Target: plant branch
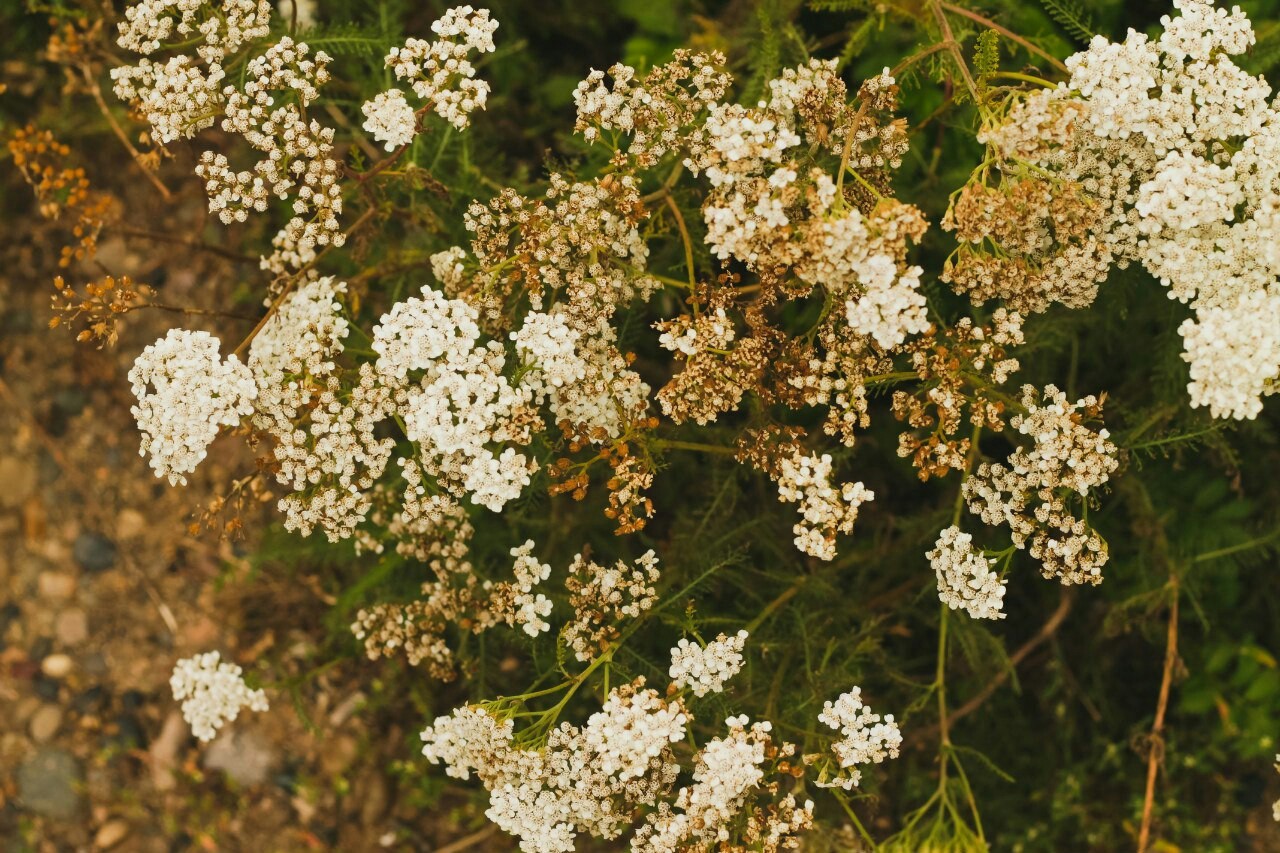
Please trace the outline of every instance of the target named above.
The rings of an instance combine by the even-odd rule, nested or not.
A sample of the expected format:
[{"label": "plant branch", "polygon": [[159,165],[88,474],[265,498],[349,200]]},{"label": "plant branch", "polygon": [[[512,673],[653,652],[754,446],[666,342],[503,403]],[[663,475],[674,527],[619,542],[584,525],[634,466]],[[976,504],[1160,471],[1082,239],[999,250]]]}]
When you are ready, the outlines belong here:
[{"label": "plant branch", "polygon": [[236,263],[258,263],[258,258],[241,254],[219,246],[208,244],[196,239],[177,234],[153,231],[122,225],[109,226],[111,228],[124,236],[179,245],[198,251],[206,252]]},{"label": "plant branch", "polygon": [[[1033,637],[1029,639],[1009,656],[1008,665],[997,674],[976,694],[949,714],[949,725],[979,710],[1009,678],[1018,665],[1040,646],[1051,638],[1059,629],[1072,609],[1074,598],[1073,590],[1063,589],[1058,606]],[[920,737],[926,739],[939,731],[937,726],[921,730]]]},{"label": "plant branch", "polygon": [[1147,775],[1137,853],[1146,853],[1149,844],[1154,807],[1155,788],[1159,769],[1163,762],[1165,750],[1163,732],[1171,685],[1177,658],[1179,601],[1178,577],[1174,574],[1169,577],[1170,604],[1167,627],[1165,655],[1156,711],[1148,744]]},{"label": "plant branch", "polygon": [[933,1],[942,8],[952,13],[966,18],[995,31],[1021,46],[1029,52],[1044,59],[1060,71],[1068,72],[1067,66],[1060,60],[1032,43],[1023,37],[987,18],[966,8],[946,2]]},{"label": "plant branch", "polygon": [[173,198],[171,193],[159,177],[144,164],[141,156],[112,114],[102,95],[96,79],[87,65],[82,65],[80,69],[86,83],[88,90],[114,134],[128,151],[134,162],[152,184],[161,194],[165,201],[169,201]]}]

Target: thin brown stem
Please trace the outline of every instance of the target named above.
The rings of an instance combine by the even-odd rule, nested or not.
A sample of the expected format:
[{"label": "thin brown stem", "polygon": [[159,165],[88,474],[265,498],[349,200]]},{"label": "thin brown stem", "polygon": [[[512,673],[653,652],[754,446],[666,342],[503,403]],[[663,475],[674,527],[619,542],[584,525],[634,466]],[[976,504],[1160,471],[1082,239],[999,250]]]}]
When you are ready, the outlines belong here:
[{"label": "thin brown stem", "polygon": [[733,456],[737,454],[736,448],[720,445],[716,445],[668,439],[657,439],[652,442],[652,446],[659,449],[679,449]]},{"label": "thin brown stem", "polygon": [[1178,661],[1178,628],[1180,591],[1178,571],[1164,525],[1144,484],[1133,475],[1118,480],[1117,490],[1129,507],[1133,537],[1143,544],[1144,552],[1154,568],[1167,577],[1165,588],[1169,595],[1169,608],[1161,683],[1151,731],[1146,740],[1147,775],[1137,847],[1139,853],[1146,853],[1151,840],[1156,782],[1165,756],[1164,730],[1169,696]]},{"label": "thin brown stem", "polygon": [[1164,757],[1164,726],[1170,691],[1177,660],[1179,603],[1179,588],[1177,576],[1172,574],[1169,579],[1170,603],[1166,636],[1166,647],[1156,711],[1148,744],[1147,777],[1138,842],[1138,853],[1146,853],[1150,840],[1157,776]]},{"label": "thin brown stem", "polygon": [[109,228],[124,236],[179,245],[198,251],[209,253],[225,259],[239,263],[258,263],[258,258],[238,253],[222,247],[205,243],[197,239],[177,234],[153,231],[122,225],[116,225]]},{"label": "thin brown stem", "polygon": [[966,8],[946,2],[939,2],[940,7],[947,11],[969,19],[1002,35],[1019,45],[1029,52],[1044,59],[1060,71],[1065,73],[1069,70],[1062,61],[1038,47],[1023,37],[987,18]]},{"label": "thin brown stem", "polygon": [[674,200],[668,194],[664,200],[675,218],[683,244],[690,291],[696,290],[696,278],[693,249],[691,237],[683,216]]},{"label": "thin brown stem", "polygon": [[[241,357],[252,342],[278,310],[295,286],[305,278],[305,273],[314,267],[333,246],[330,244],[311,261],[292,274],[285,283],[276,299],[272,302],[267,311],[250,332],[235,349],[234,354]],[[354,234],[373,218],[378,210],[371,206],[347,231],[347,236]]]},{"label": "thin brown stem", "polygon": [[249,322],[253,321],[253,317],[236,313],[204,308],[179,306],[149,301],[128,307],[119,313],[128,313],[149,308],[172,313],[178,313],[188,316],[208,316],[239,320]]},{"label": "thin brown stem", "polygon": [[979,103],[978,88],[970,72],[959,43],[955,38],[943,9],[947,5],[938,0],[930,0],[929,5],[942,33],[944,46],[951,54],[974,103]]},{"label": "thin brown stem", "polygon": [[114,134],[128,151],[136,165],[161,194],[165,201],[170,201],[172,197],[171,193],[161,180],[144,163],[141,155],[130,141],[122,128],[111,113],[109,108],[104,99],[97,81],[88,66],[81,66],[81,72],[84,78],[88,90]]},{"label": "thin brown stem", "polygon": [[[1070,612],[1073,604],[1073,596],[1070,590],[1064,589],[1057,608],[1034,636],[1027,641],[1009,656],[1008,665],[989,681],[980,691],[950,713],[948,722],[951,724],[975,712],[1009,679],[1012,671],[1036,649],[1051,638],[1059,629]],[[936,727],[920,731],[920,737],[928,738],[938,731]]]}]

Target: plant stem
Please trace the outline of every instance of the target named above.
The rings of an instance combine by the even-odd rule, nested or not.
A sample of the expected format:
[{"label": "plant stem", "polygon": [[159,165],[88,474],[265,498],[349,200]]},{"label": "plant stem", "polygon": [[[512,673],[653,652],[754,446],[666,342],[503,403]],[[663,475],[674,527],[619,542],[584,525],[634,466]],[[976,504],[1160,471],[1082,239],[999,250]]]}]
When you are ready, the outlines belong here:
[{"label": "plant stem", "polygon": [[988,75],[993,78],[1011,79],[1029,83],[1050,89],[1056,88],[1056,84],[1043,78],[1037,76],[1016,72],[998,72]]},{"label": "plant stem", "polygon": [[661,449],[680,449],[734,456],[736,456],[737,450],[731,447],[670,439],[657,439],[652,442],[652,446]]},{"label": "plant stem", "polygon": [[932,1],[947,11],[969,19],[979,24],[995,31],[1018,44],[1029,52],[1046,60],[1057,69],[1065,73],[1069,70],[1063,62],[1012,31],[977,13],[963,7],[946,2]]},{"label": "plant stem", "polygon": [[1156,711],[1148,747],[1148,759],[1147,776],[1137,853],[1146,853],[1149,841],[1154,808],[1155,789],[1159,767],[1163,764],[1164,750],[1163,731],[1172,679],[1177,659],[1179,601],[1180,595],[1177,575],[1173,574],[1169,577],[1170,603],[1167,628],[1166,650]]},{"label": "plant stem", "polygon": [[960,7],[953,7],[938,0],[930,0],[929,5],[940,28],[943,38],[943,43],[945,47],[951,54],[974,103],[979,104],[978,88],[969,70],[959,43],[955,38],[943,9],[955,10]]},{"label": "plant stem", "polygon": [[[663,199],[671,211],[676,221],[683,244],[688,280],[688,285],[691,292],[696,290],[696,276],[694,264],[694,256],[691,238],[683,216],[678,206],[669,194]],[[694,305],[696,310],[696,301]]]}]

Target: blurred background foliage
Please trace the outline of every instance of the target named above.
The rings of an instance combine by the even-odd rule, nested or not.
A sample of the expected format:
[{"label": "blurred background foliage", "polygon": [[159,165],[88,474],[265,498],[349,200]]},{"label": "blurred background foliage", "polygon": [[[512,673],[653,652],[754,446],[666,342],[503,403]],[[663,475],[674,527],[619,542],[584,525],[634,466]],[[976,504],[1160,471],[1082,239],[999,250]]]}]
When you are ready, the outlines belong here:
[{"label": "blurred background foliage", "polygon": [[[1155,807],[1159,851],[1280,850],[1270,813],[1280,780],[1270,767],[1280,745],[1280,407],[1273,398],[1257,421],[1227,424],[1187,408],[1177,324],[1188,312],[1143,272],[1115,271],[1090,310],[1054,309],[1029,321],[1018,382],[1056,383],[1072,396],[1107,393],[1106,423],[1128,452],[1094,519],[1111,546],[1105,582],[1098,588],[1065,589],[1043,580],[1025,554],[1015,557],[1003,622],[982,624],[956,617],[947,684],[955,718],[950,734],[963,759],[991,850],[1110,851],[1134,847],[1174,599],[1177,651]],[[833,564],[811,564],[791,546],[792,514],[766,481],[727,459],[671,452],[653,490],[657,518],[634,539],[614,539],[599,488],[580,505],[536,487],[504,514],[478,516],[474,562],[500,572],[511,546],[531,537],[558,572],[585,543],[608,561],[656,548],[672,589],[690,587],[616,662],[616,676],[645,675],[660,682],[668,649],[683,630],[712,636],[764,617],[749,643],[750,663],[727,697],[708,696],[693,708],[710,725],[743,708],[775,721],[784,737],[804,742],[823,701],[858,683],[877,711],[897,711],[907,741],[902,758],[869,772],[854,807],[877,838],[891,836],[937,785],[937,718],[924,696],[936,661],[938,609],[926,551],[949,517],[955,478],[921,485],[896,450],[896,425],[883,398],[873,407],[873,426],[841,462],[878,495]],[[499,49],[480,68],[493,87],[489,105],[465,135],[438,125],[416,140],[407,160],[426,170],[421,185],[384,190],[393,209],[377,244],[395,246],[394,258],[360,241],[332,260],[332,271],[352,276],[379,267],[356,292],[370,317],[422,283],[427,255],[466,239],[461,215],[472,198],[486,199],[502,187],[535,188],[551,170],[593,172],[607,156],[573,136],[572,87],[594,67],[656,64],[681,45],[723,50],[748,102],[781,69],[812,56],[839,57],[847,81],[859,81],[937,41],[926,6],[913,0],[617,0],[492,0]],[[465,677],[442,687],[393,660],[366,665],[346,626],[368,602],[410,596],[421,580],[417,567],[278,533],[268,535],[254,557],[262,573],[318,577],[337,602],[314,629],[323,640],[315,662],[345,661],[371,694],[369,714],[419,723],[468,699],[517,692],[557,664],[545,647],[511,636],[461,637]],[[128,181],[103,119],[43,56],[53,20],[101,12],[91,4],[5,1],[0,7],[7,91],[0,95],[0,134],[33,122],[73,145],[95,183]],[[913,146],[895,180],[896,196],[921,207],[934,223],[914,261],[936,273],[954,243],[936,224],[980,157],[974,109],[950,100],[945,64],[918,62],[901,81]],[[423,35],[447,4],[406,0],[318,0],[320,24],[301,38],[335,56],[334,95],[356,124],[360,102],[386,78],[381,56],[405,35]],[[1171,9],[1163,0],[983,0],[971,7],[1061,59],[1101,35],[1154,28]],[[1244,64],[1256,73],[1280,74],[1280,3],[1244,2],[1259,37]],[[445,781],[419,759],[412,736],[396,771],[428,804],[441,802]],[[176,147],[164,170],[187,204],[201,203],[190,169],[200,141]],[[847,849],[839,804],[817,795],[826,829],[813,837],[813,849]],[[1052,68],[1001,37],[1000,66],[1061,80]],[[658,364],[653,336],[637,316],[623,332],[643,372]],[[7,168],[0,181],[5,217],[35,216],[21,181]],[[933,310],[950,321],[967,308],[934,279],[925,279]],[[683,268],[678,240],[658,238],[650,266],[663,274]],[[261,246],[264,234],[206,225],[209,242]],[[262,286],[248,269],[224,285],[249,307]],[[982,26],[955,15],[951,26],[970,54]],[[731,443],[735,424],[726,417],[720,442]],[[457,819],[477,821],[475,804]]]}]

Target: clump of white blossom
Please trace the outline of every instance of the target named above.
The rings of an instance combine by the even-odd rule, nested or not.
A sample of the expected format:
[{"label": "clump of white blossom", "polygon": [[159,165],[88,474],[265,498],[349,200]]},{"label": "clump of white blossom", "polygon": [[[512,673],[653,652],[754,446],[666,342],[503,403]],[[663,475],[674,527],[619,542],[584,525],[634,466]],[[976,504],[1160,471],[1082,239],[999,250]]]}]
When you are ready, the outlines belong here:
[{"label": "clump of white blossom", "polygon": [[1261,397],[1274,392],[1280,373],[1280,334],[1275,319],[1280,301],[1280,219],[1275,215],[1280,196],[1274,165],[1280,153],[1280,119],[1266,78],[1246,72],[1232,60],[1257,41],[1250,22],[1241,8],[1221,9],[1206,0],[1174,0],[1180,15],[1162,17],[1163,32],[1156,38],[1131,30],[1121,43],[1096,35],[1086,50],[1067,59],[1071,80],[1055,89],[1030,95],[984,136],[997,153],[1050,171],[1062,186],[1082,188],[1092,204],[1086,241],[1077,252],[1064,254],[1042,284],[1049,289],[1033,308],[1041,311],[1052,301],[1087,306],[1110,266],[1138,262],[1166,286],[1171,298],[1190,303],[1197,316],[1181,325],[1191,372],[1191,404],[1208,407],[1213,417],[1255,418],[1261,409]]},{"label": "clump of white blossom", "polygon": [[1042,574],[1066,584],[1099,583],[1102,579],[1101,569],[1109,557],[1105,541],[1073,512],[1073,502],[1085,506],[1091,491],[1105,484],[1118,466],[1118,450],[1105,428],[1095,430],[1084,422],[1086,417],[1098,417],[1103,403],[1091,395],[1072,403],[1052,384],[1041,390],[1029,385],[1023,387],[1022,404],[1026,411],[1011,418],[1010,426],[1033,439],[1032,448],[1016,448],[1003,463],[982,463],[961,489],[970,510],[989,525],[1009,525],[1013,544],[1041,562]]},{"label": "clump of white blossom", "polygon": [[979,619],[1003,619],[1006,615],[1003,611],[1003,600],[1006,590],[1005,582],[992,568],[994,561],[986,558],[980,550],[974,548],[971,535],[953,525],[941,531],[934,548],[926,554],[937,576],[937,587],[940,600],[952,609],[964,609],[971,617]]},{"label": "clump of white blossom", "polygon": [[363,104],[361,109],[366,119],[362,127],[372,134],[375,140],[383,144],[387,152],[411,143],[417,131],[417,119],[413,109],[408,103],[403,92],[396,88],[379,94],[375,98]]},{"label": "clump of white blossom", "polygon": [[660,577],[657,555],[651,550],[634,560],[634,566],[620,559],[611,567],[601,565],[580,554],[575,557],[566,586],[570,593],[570,605],[574,611],[574,619],[563,629],[563,640],[581,662],[591,662],[619,635],[618,625],[626,620],[638,618],[657,602],[656,583]]},{"label": "clump of white blossom", "polygon": [[[767,720],[751,724],[745,715],[726,719],[727,735],[710,740],[697,754],[691,785],[679,789],[672,804],[662,802],[635,834],[630,848],[637,853],[674,853],[685,850],[713,848],[731,838],[729,828],[744,809],[751,794],[766,781],[765,765],[773,748],[779,748],[783,757],[791,755],[795,749],[790,743],[776,747],[771,735],[772,725]],[[807,828],[812,822],[812,800],[799,805],[791,794],[779,801],[774,831],[784,836]]]},{"label": "clump of white blossom", "polygon": [[712,692],[722,692],[727,682],[742,669],[743,661],[742,652],[749,633],[741,629],[735,636],[729,637],[722,633],[704,646],[691,642],[686,638],[681,638],[671,652],[670,678],[677,687],[690,690],[695,696],[702,697]]},{"label": "clump of white blossom", "polygon": [[410,37],[403,46],[392,48],[386,58],[386,66],[392,70],[398,80],[407,81],[417,97],[428,104],[438,115],[459,129],[467,128],[472,111],[485,107],[490,88],[487,82],[475,79],[475,69],[469,59],[471,53],[487,53],[495,50],[493,35],[499,24],[490,18],[488,9],[475,10],[470,6],[460,6],[449,10],[430,27],[437,37],[434,42]]},{"label": "clump of white blossom", "polygon": [[222,427],[236,426],[242,417],[252,412],[257,390],[251,371],[233,353],[224,360],[220,357],[220,341],[207,332],[172,329],[138,356],[128,375],[137,403],[131,411],[142,433],[140,455],[150,457],[149,463],[158,477],[167,477],[172,485],[186,484],[185,474],[193,472],[207,454],[207,449]]},{"label": "clump of white blossom", "polygon": [[801,551],[824,560],[832,560],[835,555],[835,538],[838,533],[851,533],[861,504],[874,499],[874,494],[860,482],[845,483],[837,487],[832,481],[832,457],[828,454],[797,454],[792,458],[782,460],[781,473],[778,479],[779,499],[784,502],[798,503],[801,518],[794,527],[796,547]]},{"label": "clump of white blossom", "polygon": [[[1280,823],[1280,800],[1277,800],[1273,805],[1273,819]],[[1280,753],[1276,757],[1277,764],[1276,767],[1277,771],[1280,771]]]},{"label": "clump of white blossom", "polygon": [[585,832],[606,840],[618,838],[627,828],[630,815],[640,807],[653,807],[668,794],[679,770],[670,746],[684,739],[687,716],[680,702],[668,702],[641,680],[612,689],[600,709],[580,727],[565,722],[552,729],[542,749],[524,749],[515,742],[511,719],[500,720],[479,707],[464,707],[436,720],[422,732],[423,755],[433,763],[444,763],[447,775],[465,779],[475,773],[491,795],[487,816],[503,830],[519,838],[521,850],[554,853],[574,851],[578,834]]},{"label": "clump of white blossom", "polygon": [[496,341],[481,346],[477,310],[463,300],[448,300],[434,290],[423,289],[423,298],[412,297],[394,306],[374,328],[372,348],[378,356],[375,369],[384,383],[402,390],[402,412],[407,437],[421,447],[423,468],[456,496],[469,495],[474,502],[497,512],[529,484],[533,462],[509,446],[496,453],[489,447],[494,444],[529,442],[531,392],[511,385],[504,373],[505,353]]},{"label": "clump of white blossom", "polygon": [[535,593],[534,589],[539,583],[548,579],[551,572],[550,564],[540,563],[532,554],[535,544],[531,539],[522,545],[512,549],[510,553],[515,559],[513,570],[515,590],[511,623],[521,625],[529,636],[535,637],[551,628],[545,617],[550,615],[553,603],[541,593]]},{"label": "clump of white blossom", "polygon": [[859,765],[878,764],[889,758],[897,758],[903,739],[892,714],[880,715],[874,713],[861,699],[861,689],[856,686],[833,701],[827,700],[817,720],[840,733],[841,738],[832,744],[831,749],[837,760],[841,772],[831,779],[818,782],[820,787],[837,787],[851,791],[862,780]]},{"label": "clump of white blossom", "polygon": [[194,735],[202,741],[210,741],[224,725],[235,720],[243,707],[262,712],[269,709],[264,690],[250,690],[244,681],[241,668],[236,664],[221,662],[220,652],[212,651],[177,661],[169,683],[175,700],[181,702],[182,715],[191,727]]}]

